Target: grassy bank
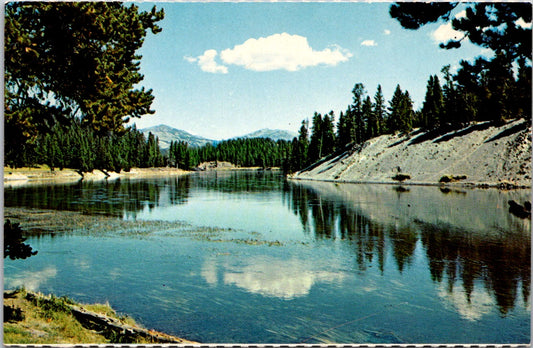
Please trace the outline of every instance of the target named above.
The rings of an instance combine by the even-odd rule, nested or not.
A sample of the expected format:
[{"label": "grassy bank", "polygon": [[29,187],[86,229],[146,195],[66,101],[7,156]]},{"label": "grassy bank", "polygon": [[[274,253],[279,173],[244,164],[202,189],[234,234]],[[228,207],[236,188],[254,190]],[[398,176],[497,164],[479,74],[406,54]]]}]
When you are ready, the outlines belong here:
[{"label": "grassy bank", "polygon": [[142,328],[131,318],[119,315],[107,304],[95,304],[89,305],[79,304],[68,298],[62,297],[46,296],[21,289],[4,292],[4,344],[72,344],[89,343],[93,344],[114,343],[195,343],[175,337]]}]

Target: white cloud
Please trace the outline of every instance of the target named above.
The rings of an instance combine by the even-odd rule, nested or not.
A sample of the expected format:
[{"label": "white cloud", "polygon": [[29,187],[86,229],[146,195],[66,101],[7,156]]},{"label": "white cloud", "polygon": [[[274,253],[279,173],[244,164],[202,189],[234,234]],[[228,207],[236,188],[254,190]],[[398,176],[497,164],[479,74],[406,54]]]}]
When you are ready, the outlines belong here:
[{"label": "white cloud", "polygon": [[220,65],[215,61],[217,54],[216,50],[211,49],[205,51],[204,54],[198,57],[198,64],[203,71],[213,73],[221,73],[225,74],[229,71],[226,66]]},{"label": "white cloud", "polygon": [[455,16],[456,19],[465,18],[466,18],[466,10],[461,10],[463,11],[458,12]]},{"label": "white cloud", "polygon": [[203,71],[214,73],[227,73],[228,69],[227,65],[237,65],[249,70],[258,71],[267,71],[278,70],[297,71],[303,68],[320,65],[325,65],[334,66],[341,62],[345,62],[353,56],[350,52],[336,45],[317,51],[310,47],[307,38],[297,35],[291,35],[286,33],[282,33],[256,39],[252,38],[239,45],[221,51],[220,58],[225,65],[220,64],[215,61],[218,54],[214,49],[206,50],[203,55],[197,57],[185,56],[184,59],[191,63],[197,63]]},{"label": "white cloud", "polygon": [[361,46],[377,46],[377,43],[373,40],[363,40],[365,41],[361,42]]},{"label": "white cloud", "polygon": [[225,74],[229,71],[226,66],[220,65],[214,60],[218,54],[216,50],[211,49],[205,51],[203,55],[197,57],[185,56],[184,59],[190,63],[197,63],[201,69],[203,71],[211,73],[219,73]]},{"label": "white cloud", "polygon": [[532,28],[532,24],[530,21],[529,23],[525,22],[523,18],[519,18],[515,23],[516,25],[525,29],[530,29]]},{"label": "white cloud", "polygon": [[259,71],[285,70],[290,71],[296,71],[306,67],[315,66],[322,64],[327,65],[334,66],[341,62],[347,61],[353,54],[337,46],[319,51],[317,51],[310,47],[307,38],[297,35],[291,35],[286,33],[282,33],[256,39],[252,38],[239,45],[221,52],[221,58],[224,63],[242,66],[248,70]]},{"label": "white cloud", "polygon": [[431,35],[434,40],[438,42],[446,42],[450,40],[457,40],[461,39],[464,35],[464,34],[460,32],[453,29],[451,23],[447,23],[439,26]]},{"label": "white cloud", "polygon": [[391,31],[387,29],[385,29],[384,32],[385,35],[390,35],[391,33]]}]

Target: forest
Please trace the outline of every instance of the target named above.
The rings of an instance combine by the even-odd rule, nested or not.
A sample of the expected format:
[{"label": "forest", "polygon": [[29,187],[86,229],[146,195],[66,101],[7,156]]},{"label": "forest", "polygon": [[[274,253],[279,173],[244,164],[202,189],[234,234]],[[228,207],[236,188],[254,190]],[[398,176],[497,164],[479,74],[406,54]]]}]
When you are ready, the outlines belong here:
[{"label": "forest", "polygon": [[472,62],[463,60],[455,72],[447,65],[428,78],[425,97],[420,110],[414,110],[410,94],[398,84],[390,100],[386,101],[380,84],[370,97],[362,82],[356,82],[352,90],[352,102],[337,116],[333,110],[323,114],[316,112],[301,123],[298,136],[291,141],[274,141],[270,139],[232,139],[199,147],[193,147],[184,142],[173,142],[167,152],[161,150],[154,134],[146,136],[133,126],[126,126],[131,119],[154,113],[150,108],[154,97],[151,90],[134,88],[143,78],[140,69],[141,56],[137,52],[149,31],[157,35],[162,29],[156,24],[164,18],[164,11],[153,8],[148,12],[140,12],[137,6],[118,2],[82,3],[33,3],[11,2],[5,6],[5,166],[18,167],[46,164],[52,168],[73,168],[85,173],[96,169],[120,172],[135,167],[176,167],[189,170],[206,161],[227,161],[242,167],[280,167],[287,172],[301,170],[323,157],[383,134],[407,133],[416,128],[432,132],[448,132],[473,122],[488,121],[501,124],[512,118],[531,118],[531,27],[520,25],[520,20],[531,23],[531,3],[467,3],[465,17],[451,19],[450,14],[458,3],[400,3],[391,5],[390,13],[405,29],[415,30],[428,23],[439,21],[450,21],[454,29],[465,36],[441,45],[442,49],[457,49],[465,39],[494,52],[493,58],[479,57]]}]

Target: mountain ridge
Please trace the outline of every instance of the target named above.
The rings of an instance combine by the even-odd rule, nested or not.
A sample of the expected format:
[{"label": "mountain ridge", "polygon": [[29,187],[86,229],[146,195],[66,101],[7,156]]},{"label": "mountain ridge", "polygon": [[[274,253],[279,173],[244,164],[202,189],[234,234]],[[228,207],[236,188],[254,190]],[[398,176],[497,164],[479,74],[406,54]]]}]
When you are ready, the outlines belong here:
[{"label": "mountain ridge", "polygon": [[[209,143],[214,144],[218,143],[224,140],[215,140],[192,134],[186,131],[163,124],[141,129],[139,130],[146,135],[151,132],[154,136],[158,137],[161,149],[169,149],[171,141],[185,141],[191,146],[201,147]],[[259,130],[239,136],[234,137],[225,140],[242,138],[269,138],[275,141],[282,139],[283,140],[292,140],[297,134],[286,130],[264,128]]]}]

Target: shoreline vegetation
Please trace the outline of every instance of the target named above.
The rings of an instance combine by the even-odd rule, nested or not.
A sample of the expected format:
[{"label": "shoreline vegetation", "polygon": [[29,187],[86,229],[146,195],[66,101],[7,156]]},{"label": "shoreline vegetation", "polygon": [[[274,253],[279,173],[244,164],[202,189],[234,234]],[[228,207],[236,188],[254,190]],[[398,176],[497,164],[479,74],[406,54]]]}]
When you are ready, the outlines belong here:
[{"label": "shoreline vegetation", "polygon": [[[378,136],[360,144],[324,157],[309,167],[287,176],[290,180],[304,180],[362,184],[387,184],[445,186],[459,186],[469,188],[485,188],[514,189],[531,187],[531,121],[519,119],[497,126],[489,122],[473,123],[463,128],[445,133],[424,132],[416,129],[410,133]],[[123,178],[153,178],[185,175],[193,172],[171,167],[136,168],[118,173],[110,171],[94,170],[89,173],[81,173],[75,169],[52,170],[46,165],[14,169],[4,166],[4,186],[11,187],[38,184],[75,182],[81,180],[93,181]],[[271,170],[280,170],[280,168],[242,167],[223,161],[202,162],[194,171]]]},{"label": "shoreline vegetation", "polygon": [[196,342],[186,340],[152,330],[144,329],[131,318],[119,314],[107,304],[80,304],[67,297],[57,297],[34,292],[23,289],[4,290],[4,344],[79,344],[88,343],[92,344],[111,343],[158,343],[195,344]]},{"label": "shoreline vegetation", "polygon": [[169,177],[180,176],[189,174],[195,171],[223,171],[252,170],[256,171],[265,170],[281,170],[277,167],[268,168],[256,167],[240,167],[228,162],[216,161],[202,163],[193,171],[170,167],[136,168],[118,173],[113,171],[95,170],[87,173],[83,173],[78,170],[69,168],[51,170],[49,166],[45,165],[38,165],[31,167],[14,168],[8,167],[4,167],[3,171],[4,175],[4,186],[9,187],[14,187],[37,184],[53,184],[77,182],[81,180],[86,181],[94,181],[111,180],[123,178],[132,179],[143,179]]}]

